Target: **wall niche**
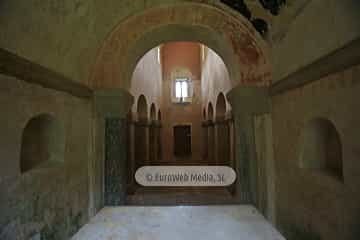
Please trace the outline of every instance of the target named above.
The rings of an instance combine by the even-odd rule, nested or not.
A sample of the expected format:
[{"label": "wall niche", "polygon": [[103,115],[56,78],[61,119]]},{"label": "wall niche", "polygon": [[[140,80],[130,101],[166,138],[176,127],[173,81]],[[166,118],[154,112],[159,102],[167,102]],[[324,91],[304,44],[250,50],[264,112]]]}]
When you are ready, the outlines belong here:
[{"label": "wall niche", "polygon": [[49,167],[59,163],[64,163],[64,157],[65,144],[64,137],[64,131],[59,121],[49,114],[41,114],[30,119],[23,130],[22,139],[20,158],[20,170],[22,174],[35,168],[42,167]]},{"label": "wall niche", "polygon": [[315,118],[307,123],[304,130],[303,130],[300,148],[300,157],[299,162],[300,168],[307,169],[318,170],[322,171],[327,174],[333,176],[342,181],[343,179],[343,171],[342,150],[342,146],[340,137],[333,123],[329,120],[322,118]]}]

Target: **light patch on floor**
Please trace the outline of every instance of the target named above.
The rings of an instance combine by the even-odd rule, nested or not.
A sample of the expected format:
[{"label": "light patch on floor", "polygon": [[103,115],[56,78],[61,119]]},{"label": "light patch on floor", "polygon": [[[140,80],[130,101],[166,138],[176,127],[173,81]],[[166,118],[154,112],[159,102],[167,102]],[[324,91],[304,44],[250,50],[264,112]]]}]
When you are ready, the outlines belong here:
[{"label": "light patch on floor", "polygon": [[165,207],[106,207],[101,211],[72,238],[72,240],[178,240],[216,240],[220,239],[227,240],[285,240],[258,212],[254,207],[242,205],[240,206],[187,206]]}]

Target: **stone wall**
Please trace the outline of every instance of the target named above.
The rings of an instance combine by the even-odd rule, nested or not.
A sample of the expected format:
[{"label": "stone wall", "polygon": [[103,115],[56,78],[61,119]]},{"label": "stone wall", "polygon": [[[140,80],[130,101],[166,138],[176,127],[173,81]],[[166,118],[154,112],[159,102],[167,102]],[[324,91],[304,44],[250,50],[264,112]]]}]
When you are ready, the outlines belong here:
[{"label": "stone wall", "polygon": [[[35,85],[32,85],[8,76],[0,75],[1,86],[0,91],[0,104],[2,111],[0,122],[0,156],[1,160],[0,177],[0,239],[29,239],[33,237],[41,237],[41,239],[67,239],[79,229],[88,219],[89,202],[88,159],[92,151],[91,140],[91,106],[89,100],[76,98],[64,93],[58,92]],[[31,170],[21,173],[20,168],[20,158],[23,130],[30,119],[41,114],[49,114],[60,123],[64,132],[65,149],[62,161],[52,164],[36,166]]]},{"label": "stone wall", "polygon": [[[277,200],[277,216],[280,229],[285,233],[289,240],[302,239],[327,239],[331,240],[342,239],[356,240],[359,236],[360,194],[358,183],[360,182],[360,144],[358,138],[360,134],[359,124],[360,120],[360,103],[358,95],[360,91],[360,66],[355,66],[344,71],[331,75],[300,88],[272,97],[273,139],[276,168]],[[314,118],[328,119],[335,127],[340,137],[342,148],[343,179],[336,178],[319,169],[300,169],[301,137],[307,123]]]}]

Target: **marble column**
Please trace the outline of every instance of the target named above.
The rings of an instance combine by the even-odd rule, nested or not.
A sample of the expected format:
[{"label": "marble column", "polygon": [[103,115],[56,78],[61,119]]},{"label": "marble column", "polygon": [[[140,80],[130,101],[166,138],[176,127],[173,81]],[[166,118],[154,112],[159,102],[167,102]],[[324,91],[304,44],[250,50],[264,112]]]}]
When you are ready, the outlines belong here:
[{"label": "marble column", "polygon": [[100,138],[97,142],[104,145],[103,158],[98,160],[103,162],[104,196],[104,206],[117,206],[125,203],[126,195],[126,165],[127,157],[126,155],[128,146],[127,145],[127,129],[126,116],[130,109],[133,102],[133,97],[127,91],[120,89],[103,89],[95,91],[94,99],[97,115],[99,122],[99,127],[103,129],[102,132],[104,133],[102,142]]},{"label": "marble column", "polygon": [[231,104],[234,118],[235,134],[235,157],[237,169],[236,170],[238,179],[237,183],[238,183],[236,192],[238,198],[241,203],[246,203],[257,204],[257,164],[253,121],[254,115],[270,112],[270,101],[268,93],[268,88],[262,87],[236,87],[228,93],[227,98]]}]

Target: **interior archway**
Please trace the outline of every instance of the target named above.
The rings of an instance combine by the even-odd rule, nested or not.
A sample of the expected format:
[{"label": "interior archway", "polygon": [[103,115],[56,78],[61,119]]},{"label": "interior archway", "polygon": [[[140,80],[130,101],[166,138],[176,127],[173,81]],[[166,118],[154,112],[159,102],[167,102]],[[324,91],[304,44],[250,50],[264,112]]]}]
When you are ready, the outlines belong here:
[{"label": "interior archway", "polygon": [[[130,17],[117,26],[105,42],[99,53],[93,72],[92,81],[96,88],[117,87],[128,89],[130,85],[132,72],[138,61],[146,52],[164,42],[181,41],[193,41],[202,43],[213,49],[222,57],[229,69],[230,76],[234,86],[241,83],[251,85],[267,85],[270,81],[270,74],[267,45],[248,20],[240,15],[235,17],[216,7],[198,3],[183,3],[149,9],[140,14]],[[183,17],[184,12],[194,16]],[[202,17],[197,17],[201,13]],[[147,29],[146,33],[142,29]],[[197,9],[196,13],[193,9]]]},{"label": "interior archway", "polygon": [[152,103],[150,109],[150,118],[152,121],[156,120],[156,108],[154,103]]},{"label": "interior archway", "polygon": [[225,119],[226,111],[226,101],[225,97],[223,93],[219,93],[218,98],[217,96],[216,109],[216,117],[218,120]]},{"label": "interior archway", "polygon": [[141,120],[146,120],[148,117],[148,111],[146,97],[144,95],[140,95],[140,97],[138,99],[137,105],[137,109],[138,119]]},{"label": "interior archway", "polygon": [[211,101],[208,105],[208,110],[207,113],[208,111],[207,117],[208,115],[208,120],[209,120],[213,121],[214,117],[214,111]]}]

